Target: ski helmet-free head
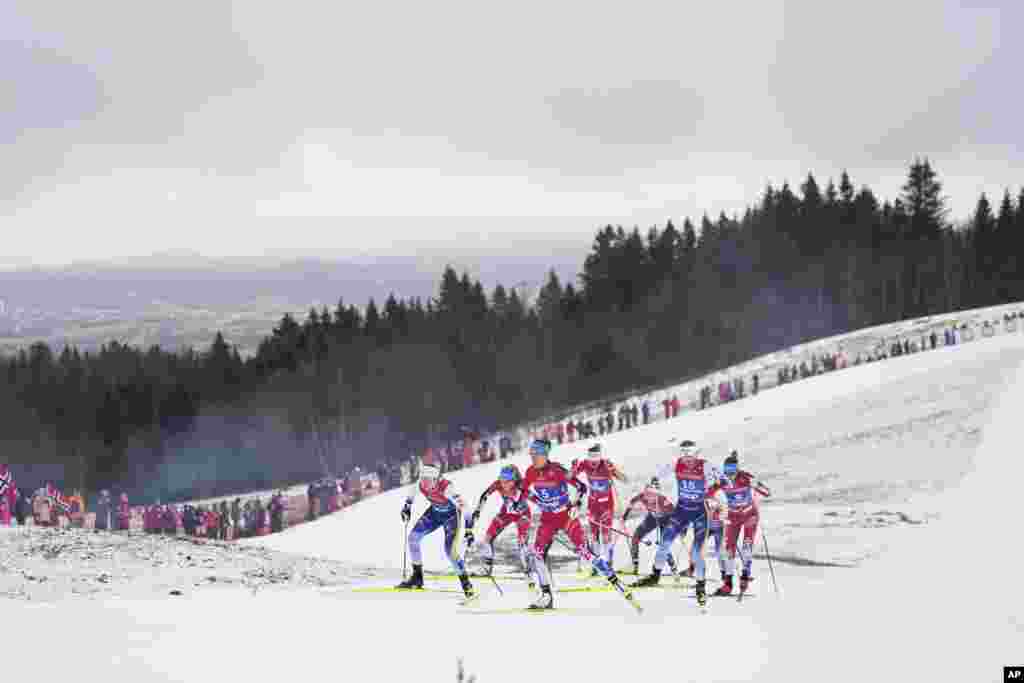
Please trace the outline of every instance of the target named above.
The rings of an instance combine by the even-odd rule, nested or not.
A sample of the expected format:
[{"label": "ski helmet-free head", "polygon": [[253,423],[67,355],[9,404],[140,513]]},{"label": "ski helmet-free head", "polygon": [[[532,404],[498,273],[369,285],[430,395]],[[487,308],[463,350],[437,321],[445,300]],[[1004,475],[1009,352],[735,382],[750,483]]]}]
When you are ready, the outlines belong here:
[{"label": "ski helmet-free head", "polygon": [[601,444],[597,443],[590,447],[587,451],[587,455],[588,459],[596,460],[600,459],[603,455],[603,450]]},{"label": "ski helmet-free head", "polygon": [[503,481],[516,481],[521,477],[518,468],[514,465],[509,465],[502,467],[498,478]]},{"label": "ski helmet-free head", "polygon": [[729,456],[725,460],[723,464],[723,472],[728,476],[734,476],[738,471],[738,454],[736,450],[733,450]]},{"label": "ski helmet-free head", "polygon": [[435,480],[440,477],[440,471],[438,467],[434,465],[423,465],[420,470],[420,479]]},{"label": "ski helmet-free head", "polygon": [[686,439],[680,442],[679,447],[680,455],[686,457],[695,457],[700,453],[700,449],[694,441]]}]

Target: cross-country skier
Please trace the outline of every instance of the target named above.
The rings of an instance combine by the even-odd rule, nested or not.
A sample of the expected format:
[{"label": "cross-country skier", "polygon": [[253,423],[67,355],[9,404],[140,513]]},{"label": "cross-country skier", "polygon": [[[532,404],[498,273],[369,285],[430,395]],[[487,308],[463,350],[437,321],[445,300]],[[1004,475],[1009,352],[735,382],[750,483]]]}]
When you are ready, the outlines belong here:
[{"label": "cross-country skier", "polygon": [[718,473],[707,461],[699,457],[700,450],[693,440],[683,440],[680,444],[680,455],[675,464],[674,469],[678,490],[678,498],[674,513],[663,529],[662,539],[655,557],[655,569],[660,571],[675,539],[692,525],[694,538],[691,548],[691,560],[694,565],[697,603],[703,607],[706,603],[705,565],[703,555],[703,548],[708,532],[707,510],[705,504],[706,493],[719,479]]},{"label": "cross-country skier", "polygon": [[[615,501],[613,480],[626,481],[626,477],[616,465],[604,456],[602,447],[599,443],[590,447],[587,452],[587,459],[583,461],[573,461],[570,478],[578,478],[582,475],[586,475],[588,484],[587,517],[595,552],[611,566],[613,562],[612,554],[614,547],[612,527],[614,523]],[[597,576],[596,568],[592,571],[592,576]]]},{"label": "cross-country skier", "polygon": [[485,574],[491,574],[493,570],[494,556],[494,542],[498,535],[510,524],[516,524],[519,555],[525,571],[529,576],[531,566],[528,545],[531,516],[528,504],[524,500],[520,500],[522,492],[522,476],[517,466],[510,464],[501,468],[498,478],[481,495],[476,509],[468,518],[465,537],[467,546],[473,546],[475,542],[473,529],[488,497],[493,493],[498,493],[501,497],[501,508],[488,527],[480,547],[483,553],[482,559]]},{"label": "cross-country skier", "polygon": [[[639,543],[655,529],[662,529],[674,512],[674,505],[668,498],[661,494],[660,482],[658,477],[653,477],[641,492],[631,499],[622,518],[623,525],[627,520],[630,513],[636,504],[642,506],[647,512],[642,522],[635,530],[631,540],[630,549],[634,575],[639,573]],[[650,575],[632,585],[638,587],[656,585],[660,578],[660,570],[654,569]],[[672,574],[676,572],[675,561],[670,551],[666,558]]]},{"label": "cross-country skier", "polygon": [[458,541],[464,506],[461,496],[454,491],[450,481],[442,477],[437,465],[423,465],[420,469],[419,481],[406,499],[401,512],[402,521],[408,522],[411,516],[412,506],[417,491],[426,498],[429,506],[416,523],[408,538],[409,552],[412,564],[412,575],[396,587],[402,589],[423,589],[421,542],[422,538],[440,528],[444,528],[446,555],[458,575],[467,600],[475,599],[476,594],[467,574],[464,561],[458,554]]},{"label": "cross-country skier", "polygon": [[[532,548],[532,561],[542,592],[529,609],[551,609],[553,605],[549,574],[543,558],[546,549],[558,531],[564,531],[581,559],[591,563],[604,577],[632,603],[632,594],[625,591],[614,571],[603,558],[595,555],[587,545],[584,530],[577,515],[588,487],[574,477],[560,464],[549,460],[550,440],[538,439],[532,442],[529,451],[533,462],[524,476],[522,500],[529,500],[541,508],[541,517]],[[570,484],[578,490],[576,501],[571,501],[568,489]]]},{"label": "cross-country skier", "polygon": [[708,497],[714,496],[720,489],[725,493],[728,506],[728,525],[725,533],[727,558],[723,569],[725,573],[722,586],[716,591],[716,595],[728,595],[732,592],[733,563],[736,553],[738,539],[741,529],[743,533],[743,543],[739,553],[743,564],[739,587],[741,595],[750,583],[753,554],[753,545],[759,521],[759,511],[754,492],[764,496],[771,496],[770,491],[750,473],[738,468],[738,453],[734,450],[725,460],[720,481],[708,490]]},{"label": "cross-country skier", "polygon": [[[725,526],[722,516],[723,507],[720,501],[711,494],[706,503],[708,511],[709,537],[714,540],[714,555],[718,560],[721,578],[724,583],[728,574],[728,565],[723,541]],[[692,576],[693,568],[691,563],[689,575]]]},{"label": "cross-country skier", "polygon": [[[723,506],[717,498],[712,497],[707,499],[708,521],[708,537],[714,540],[715,544],[714,554],[718,559],[722,581],[726,575],[726,568],[723,537],[725,526],[722,517]],[[694,562],[690,560],[688,568],[681,575],[688,577],[694,577]]]}]

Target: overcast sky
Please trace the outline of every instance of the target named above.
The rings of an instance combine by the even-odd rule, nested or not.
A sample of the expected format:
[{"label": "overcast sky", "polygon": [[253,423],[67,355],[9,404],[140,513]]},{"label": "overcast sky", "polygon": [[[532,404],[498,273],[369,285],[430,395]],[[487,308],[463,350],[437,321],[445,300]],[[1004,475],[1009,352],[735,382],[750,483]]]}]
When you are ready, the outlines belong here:
[{"label": "overcast sky", "polygon": [[858,2],[578,2],[508,3],[452,2],[138,2],[6,0],[0,9],[0,262],[45,264],[191,248],[211,256],[248,256],[276,250],[329,254],[501,248],[543,256],[546,244],[579,242],[582,257],[597,226],[609,222],[643,226],[719,210],[736,211],[756,201],[767,181],[799,183],[809,170],[823,182],[848,167],[854,181],[893,198],[914,155],[929,155],[945,183],[954,218],[966,217],[981,191],[999,194],[1024,182],[1022,3],[915,1]]}]

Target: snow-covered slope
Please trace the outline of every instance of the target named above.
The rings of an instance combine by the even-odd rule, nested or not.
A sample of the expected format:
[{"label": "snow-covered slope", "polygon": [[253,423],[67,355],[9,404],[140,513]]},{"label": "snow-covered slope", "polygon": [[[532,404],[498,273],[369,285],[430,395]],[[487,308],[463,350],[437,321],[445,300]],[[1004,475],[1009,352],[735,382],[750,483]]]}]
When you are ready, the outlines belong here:
[{"label": "snow-covered slope", "polygon": [[[1024,359],[1024,337],[1011,335],[863,366],[794,383],[734,403],[605,437],[602,442],[610,456],[624,467],[637,485],[675,454],[674,438],[693,438],[703,445],[706,456],[720,463],[732,448],[739,450],[743,465],[772,483],[775,497],[765,501],[765,524],[780,556],[820,563],[855,564],[884,545],[888,536],[875,530],[924,520],[936,509],[930,495],[958,483],[968,468],[994,395],[1014,362]],[[312,523],[301,525],[274,536],[250,541],[288,552],[315,553],[338,560],[357,558],[383,568],[401,567],[401,525],[398,514],[406,490],[388,492]],[[458,489],[475,499],[495,477],[499,464],[455,472],[451,476]],[[566,463],[582,455],[587,445],[569,444],[555,448],[553,457]],[[426,558],[428,568],[444,570],[447,566],[438,543],[429,543]],[[522,454],[511,460],[524,469],[529,461]]]},{"label": "snow-covered slope", "polygon": [[[65,599],[39,606],[9,600],[3,614],[21,627],[4,635],[11,674],[47,667],[53,678],[86,670],[109,681],[200,681],[338,676],[356,679],[451,681],[460,655],[481,683],[510,682],[541,675],[547,680],[857,681],[874,680],[997,680],[1003,666],[1020,660],[1022,593],[1015,580],[1021,558],[1015,493],[1021,472],[1016,419],[1023,401],[1024,335],[1007,335],[811,378],[724,406],[605,437],[606,450],[638,481],[674,456],[673,439],[694,438],[715,461],[737,448],[743,464],[773,485],[776,496],[764,502],[762,518],[781,594],[775,596],[765,560],[755,562],[754,596],[747,601],[712,600],[710,615],[700,616],[686,590],[654,589],[639,593],[647,613],[637,617],[614,592],[558,593],[556,613],[537,615],[513,610],[530,600],[522,581],[506,580],[504,598],[480,581],[484,599],[476,609],[459,608],[456,593],[391,594],[352,591],[359,574],[328,588],[269,587],[254,594],[238,587],[187,590],[184,594]],[[373,566],[368,583],[388,586],[401,577],[403,526],[398,515],[404,491],[393,491],[285,533],[252,541],[275,551],[317,556],[348,566]],[[455,473],[458,488],[474,499],[496,473],[497,465]],[[446,571],[436,534],[424,543],[427,570]],[[581,453],[581,445],[557,447],[555,458],[567,462]],[[580,584],[571,563],[557,576],[556,585]],[[57,624],[74,638],[56,644],[51,636]],[[453,582],[432,577],[433,586],[455,589]]]}]

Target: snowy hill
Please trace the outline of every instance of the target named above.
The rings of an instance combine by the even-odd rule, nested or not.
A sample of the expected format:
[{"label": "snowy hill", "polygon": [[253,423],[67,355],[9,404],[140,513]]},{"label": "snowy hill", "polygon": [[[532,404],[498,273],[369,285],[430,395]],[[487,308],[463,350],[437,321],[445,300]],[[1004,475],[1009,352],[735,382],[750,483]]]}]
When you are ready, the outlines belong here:
[{"label": "snowy hill", "polygon": [[[530,614],[515,610],[530,600],[522,580],[503,579],[504,597],[478,579],[484,598],[478,608],[459,608],[455,592],[408,594],[359,592],[357,586],[389,586],[401,578],[403,527],[398,515],[404,491],[390,491],[320,520],[245,543],[265,547],[268,558],[314,556],[338,568],[343,578],[321,587],[287,584],[254,592],[239,587],[188,587],[181,596],[133,591],[86,600],[54,596],[44,605],[9,601],[3,611],[22,627],[6,637],[13,674],[47,665],[54,677],[85,670],[128,681],[271,679],[329,675],[357,679],[451,681],[458,656],[481,683],[516,681],[540,669],[548,680],[673,679],[715,681],[997,680],[1004,665],[1020,663],[1024,600],[1015,578],[1022,554],[1017,542],[1015,490],[1021,474],[1016,419],[1024,399],[1024,334],[1001,336],[814,377],[723,406],[612,435],[601,442],[637,483],[674,457],[673,439],[693,438],[716,463],[737,448],[743,465],[771,484],[775,496],[762,502],[762,520],[781,594],[775,596],[765,559],[755,560],[754,596],[746,601],[713,599],[709,615],[699,616],[688,590],[669,587],[639,592],[646,614],[637,616],[611,592],[559,592],[554,613]],[[496,474],[496,464],[453,474],[458,489],[474,500]],[[59,660],[49,656],[55,619],[76,635]],[[447,572],[437,534],[424,541],[427,572]],[[585,587],[571,563],[559,567],[555,588]],[[582,445],[556,447],[554,458],[565,463],[581,454]],[[172,578],[184,570],[171,562],[151,569]],[[432,575],[428,584],[453,592],[457,583]],[[625,547],[618,546],[618,566],[625,564]],[[715,563],[709,560],[709,578],[717,578]],[[37,557],[38,575],[49,560]]]},{"label": "snowy hill", "polygon": [[[933,494],[958,483],[969,467],[996,390],[1005,380],[1008,363],[1024,359],[1024,336],[1011,335],[854,368],[787,385],[756,396],[674,420],[614,434],[600,440],[610,457],[622,465],[637,484],[674,456],[673,438],[693,438],[702,444],[708,457],[719,463],[732,448],[740,452],[743,465],[773,484],[774,498],[764,501],[766,525],[773,533],[778,554],[809,563],[855,564],[884,545],[886,536],[875,529],[911,524],[934,515]],[[360,548],[359,558],[380,567],[401,567],[401,556],[395,554],[395,544],[373,543],[380,527],[394,527],[405,491],[390,491],[311,524],[300,525],[274,537],[251,540],[285,552],[317,553],[338,560],[353,558],[352,548]],[[499,465],[478,467],[451,474],[453,482],[473,499],[495,478]],[[553,458],[567,463],[583,454],[589,443],[555,446]],[[448,566],[437,543],[426,563],[440,570]],[[521,454],[510,460],[525,469],[529,460]]]}]

